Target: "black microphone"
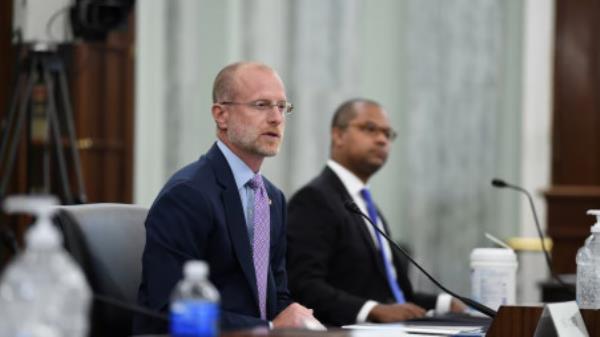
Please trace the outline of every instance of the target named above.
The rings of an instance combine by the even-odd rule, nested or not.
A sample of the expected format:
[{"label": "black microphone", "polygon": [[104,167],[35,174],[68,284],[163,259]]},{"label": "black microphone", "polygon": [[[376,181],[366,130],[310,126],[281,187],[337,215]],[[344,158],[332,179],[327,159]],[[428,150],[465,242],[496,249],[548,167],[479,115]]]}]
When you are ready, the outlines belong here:
[{"label": "black microphone", "polygon": [[[504,181],[500,179],[496,178],[492,179],[491,183],[494,187],[503,188],[508,186],[508,184]],[[514,188],[519,188],[515,186]]]},{"label": "black microphone", "polygon": [[548,251],[546,248],[545,243],[543,232],[542,232],[537,213],[531,194],[525,189],[519,186],[508,183],[501,179],[495,178],[491,182],[492,186],[499,188],[507,188],[512,189],[525,194],[528,199],[533,216],[539,238],[540,238],[541,243],[546,262],[552,277],[563,287],[567,290],[572,293],[573,292],[572,287],[564,283],[555,273],[552,268],[551,261]]},{"label": "black microphone", "polygon": [[461,296],[448,289],[439,282],[432,276],[412,258],[408,252],[407,252],[393,240],[375,224],[374,224],[372,220],[360,210],[354,201],[349,199],[344,201],[345,207],[351,212],[361,216],[367,220],[377,232],[378,232],[391,244],[399,251],[414,265],[433,283],[442,290],[463,302],[478,311],[492,318],[496,317],[496,311],[476,301],[466,297]]}]

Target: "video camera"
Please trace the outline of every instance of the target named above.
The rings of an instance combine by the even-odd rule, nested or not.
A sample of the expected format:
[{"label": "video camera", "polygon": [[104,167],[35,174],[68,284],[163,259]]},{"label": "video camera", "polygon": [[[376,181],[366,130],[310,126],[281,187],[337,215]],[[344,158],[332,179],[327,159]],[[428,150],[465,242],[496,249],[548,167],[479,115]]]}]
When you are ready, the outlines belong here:
[{"label": "video camera", "polygon": [[13,30],[16,34],[14,44],[21,43],[29,45],[53,45],[70,43],[77,39],[81,39],[89,41],[100,41],[105,39],[109,31],[115,28],[125,20],[135,0],[14,0],[14,19]]}]

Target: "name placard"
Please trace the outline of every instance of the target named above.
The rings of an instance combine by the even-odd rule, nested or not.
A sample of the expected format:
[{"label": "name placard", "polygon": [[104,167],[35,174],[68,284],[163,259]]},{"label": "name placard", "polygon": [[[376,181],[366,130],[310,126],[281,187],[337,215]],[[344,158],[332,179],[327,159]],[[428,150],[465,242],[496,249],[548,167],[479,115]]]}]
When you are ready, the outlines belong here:
[{"label": "name placard", "polygon": [[534,337],[590,337],[578,307],[575,301],[568,302],[554,303],[546,304],[535,331]]}]

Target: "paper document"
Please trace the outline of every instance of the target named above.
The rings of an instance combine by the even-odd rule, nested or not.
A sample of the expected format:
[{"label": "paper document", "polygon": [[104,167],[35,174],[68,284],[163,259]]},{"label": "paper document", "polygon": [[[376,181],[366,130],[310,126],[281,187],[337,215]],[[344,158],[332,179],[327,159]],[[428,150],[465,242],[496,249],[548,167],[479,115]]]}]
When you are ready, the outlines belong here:
[{"label": "paper document", "polygon": [[482,333],[483,334],[482,327],[467,326],[435,325],[428,326],[420,324],[417,326],[404,323],[396,323],[382,324],[367,323],[363,324],[345,325],[341,328],[359,331],[369,330],[367,331],[385,331],[389,333],[391,331],[398,332],[402,332],[406,334],[418,334],[430,336],[433,335],[458,335],[467,333],[472,334]]},{"label": "paper document", "polygon": [[[390,337],[390,331],[388,330],[351,330],[350,332],[350,336],[353,337]],[[412,336],[408,334],[401,330],[393,330],[393,337],[409,337]],[[426,337],[430,337],[432,336],[428,336]],[[423,337],[425,336],[420,336]]]}]

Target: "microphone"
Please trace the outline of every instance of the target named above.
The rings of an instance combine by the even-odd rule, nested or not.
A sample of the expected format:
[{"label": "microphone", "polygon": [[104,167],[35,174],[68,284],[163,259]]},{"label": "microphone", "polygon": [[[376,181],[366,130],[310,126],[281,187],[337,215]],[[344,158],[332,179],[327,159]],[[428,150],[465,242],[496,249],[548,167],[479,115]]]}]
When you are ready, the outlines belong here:
[{"label": "microphone", "polygon": [[525,189],[519,186],[508,183],[501,179],[495,178],[491,181],[492,186],[499,188],[507,188],[512,189],[525,194],[528,199],[529,203],[534,219],[538,235],[540,239],[547,266],[551,274],[552,278],[558,282],[564,288],[571,293],[573,292],[572,287],[564,283],[555,273],[552,268],[551,261],[550,257],[547,250],[545,246],[544,235],[541,229],[536,209],[531,194]]},{"label": "microphone", "polygon": [[380,234],[394,247],[399,251],[429,279],[433,283],[442,290],[463,302],[478,311],[492,318],[496,317],[496,311],[476,301],[466,297],[461,296],[448,289],[439,282],[432,276],[412,258],[408,252],[407,252],[378,227],[371,219],[360,210],[354,201],[349,199],[344,201],[345,207],[351,212],[361,216],[369,222],[376,231]]},{"label": "microphone", "polygon": [[[496,178],[492,179],[491,183],[494,187],[501,188],[508,187],[508,184],[504,181],[500,179]],[[515,186],[514,187],[514,188],[519,189],[519,187]]]}]

